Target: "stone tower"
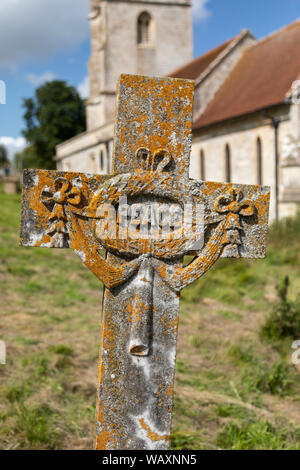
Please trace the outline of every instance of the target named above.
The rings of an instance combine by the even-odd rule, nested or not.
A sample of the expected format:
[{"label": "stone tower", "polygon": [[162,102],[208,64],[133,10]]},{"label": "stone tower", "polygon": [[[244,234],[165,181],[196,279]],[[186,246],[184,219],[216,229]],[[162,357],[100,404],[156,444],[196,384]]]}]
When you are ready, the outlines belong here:
[{"label": "stone tower", "polygon": [[91,24],[91,56],[89,66],[90,88],[90,96],[87,102],[87,130],[92,130],[111,121],[114,117],[116,83],[120,73],[139,74],[154,76],[164,76],[191,60],[193,56],[192,43],[192,25],[191,0],[90,0],[91,6],[90,20]]}]

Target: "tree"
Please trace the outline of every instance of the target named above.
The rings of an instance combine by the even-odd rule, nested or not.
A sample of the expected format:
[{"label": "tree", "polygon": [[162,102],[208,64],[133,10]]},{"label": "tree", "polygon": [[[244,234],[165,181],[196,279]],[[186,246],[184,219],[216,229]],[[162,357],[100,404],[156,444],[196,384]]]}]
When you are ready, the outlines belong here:
[{"label": "tree", "polygon": [[33,146],[28,146],[24,148],[21,152],[15,153],[14,156],[13,160],[14,166],[17,171],[22,172],[23,169],[28,168],[42,168],[46,166],[44,165],[43,167],[43,163],[39,157],[36,153],[36,151],[35,146],[31,145]]},{"label": "tree", "polygon": [[0,144],[0,167],[4,166],[9,161],[8,159],[6,147],[4,145]]},{"label": "tree", "polygon": [[50,169],[55,169],[55,162],[53,158],[55,154],[55,147],[62,142],[67,140],[85,130],[85,106],[83,101],[75,88],[69,85],[65,81],[56,80],[48,82],[36,89],[34,98],[27,98],[23,100],[23,106],[25,109],[24,118],[26,125],[26,129],[22,132],[30,146],[25,150],[24,167],[29,164],[32,167]]}]

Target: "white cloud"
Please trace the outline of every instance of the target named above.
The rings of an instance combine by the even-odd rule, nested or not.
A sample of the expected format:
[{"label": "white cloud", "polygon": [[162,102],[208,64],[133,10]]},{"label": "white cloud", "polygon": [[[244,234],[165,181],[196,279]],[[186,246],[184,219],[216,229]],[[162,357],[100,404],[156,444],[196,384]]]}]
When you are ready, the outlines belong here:
[{"label": "white cloud", "polygon": [[211,11],[207,8],[207,4],[208,4],[210,0],[193,0],[192,6],[193,8],[192,13],[193,11],[193,19],[198,22],[203,21],[207,19],[212,15]]},{"label": "white cloud", "polygon": [[1,23],[0,34],[0,69],[16,70],[20,64],[33,60],[39,60],[48,59],[54,53],[69,50],[89,38],[89,25],[88,21],[89,5],[89,0],[1,0],[0,5],[0,19]]},{"label": "white cloud", "polygon": [[89,96],[89,84],[90,86],[89,80],[89,76],[87,75],[82,82],[78,85],[77,89],[80,95],[83,99],[87,99]]},{"label": "white cloud", "polygon": [[49,71],[42,74],[38,75],[37,75],[33,73],[29,74],[26,75],[27,80],[33,85],[35,86],[39,86],[46,82],[56,79],[56,75],[53,72]]},{"label": "white cloud", "polygon": [[9,159],[12,160],[13,157],[15,153],[22,151],[25,148],[26,144],[26,140],[22,137],[18,137],[16,138],[4,136],[0,138],[0,144],[5,146],[7,150]]}]

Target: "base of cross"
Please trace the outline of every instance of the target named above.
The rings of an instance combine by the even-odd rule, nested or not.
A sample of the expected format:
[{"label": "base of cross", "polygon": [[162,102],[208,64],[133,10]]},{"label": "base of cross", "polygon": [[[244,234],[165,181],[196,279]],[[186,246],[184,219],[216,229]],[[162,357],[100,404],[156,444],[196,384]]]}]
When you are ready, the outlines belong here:
[{"label": "base of cross", "polygon": [[[148,296],[144,294],[148,286],[148,278],[144,278],[146,270],[142,269],[142,273],[137,273],[129,283],[112,291],[105,289],[103,307],[101,335],[99,377],[97,395],[96,449],[168,449],[169,445],[175,364],[179,303],[179,294],[167,285],[157,272],[153,272]],[[108,258],[109,263],[119,262],[110,254]]]},{"label": "base of cross", "polygon": [[[169,449],[173,397],[180,291],[192,282],[204,275],[220,256],[241,258],[262,258],[265,254],[269,199],[269,188],[265,187],[196,181],[189,178],[189,156],[191,144],[193,85],[192,81],[122,75],[119,82],[113,164],[113,175],[106,176],[67,172],[39,170],[24,170],[21,233],[21,245],[55,248],[72,248],[86,266],[105,285],[101,325],[99,373],[97,391],[96,450],[142,449]],[[187,266],[183,266],[183,258],[186,254],[194,257]],[[101,257],[100,250],[106,250],[106,258]]]}]

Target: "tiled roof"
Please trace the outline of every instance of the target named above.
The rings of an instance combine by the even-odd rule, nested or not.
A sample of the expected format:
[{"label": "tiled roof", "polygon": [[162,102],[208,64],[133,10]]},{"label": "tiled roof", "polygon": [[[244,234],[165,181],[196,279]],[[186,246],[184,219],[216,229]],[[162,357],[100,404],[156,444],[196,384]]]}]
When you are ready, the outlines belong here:
[{"label": "tiled roof", "polygon": [[203,113],[194,123],[194,128],[196,129],[229,119],[247,114],[279,104],[284,102],[287,94],[300,72],[300,19],[279,31],[259,41],[247,49],[238,63],[218,91]]}]

